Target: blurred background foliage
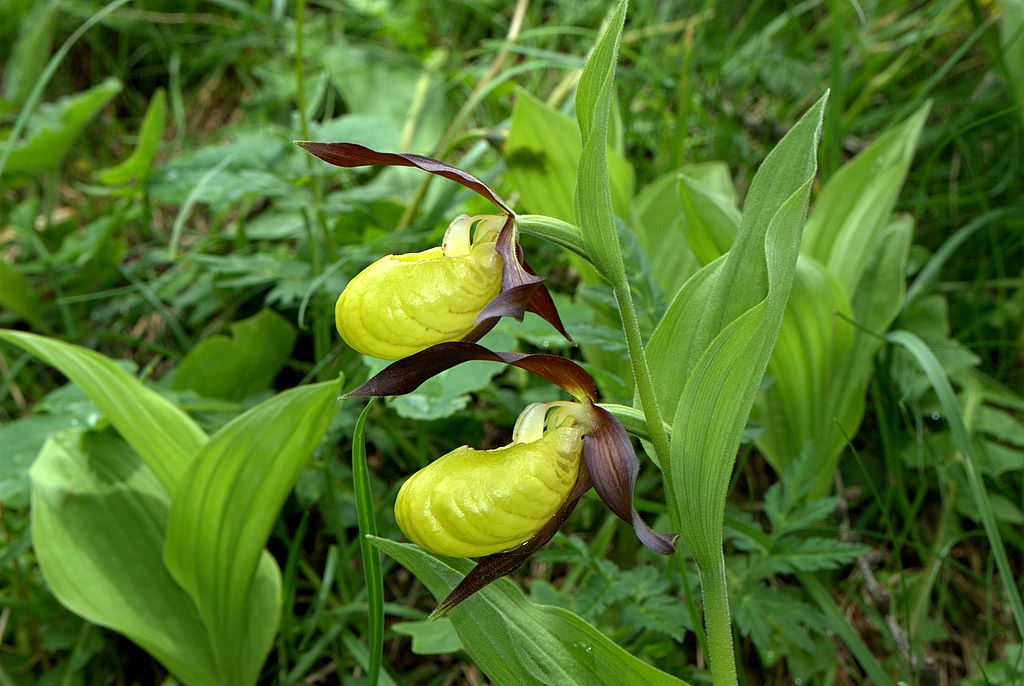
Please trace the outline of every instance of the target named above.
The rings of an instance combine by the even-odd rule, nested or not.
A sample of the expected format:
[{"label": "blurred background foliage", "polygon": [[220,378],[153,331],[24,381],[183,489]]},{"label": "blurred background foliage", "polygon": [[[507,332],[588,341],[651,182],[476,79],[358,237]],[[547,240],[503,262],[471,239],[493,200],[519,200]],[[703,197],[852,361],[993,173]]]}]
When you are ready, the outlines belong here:
[{"label": "blurred background foliage", "polygon": [[[434,245],[455,213],[488,211],[464,189],[402,169],[338,171],[303,155],[294,139],[343,140],[444,158],[487,180],[518,209],[569,219],[578,140],[571,110],[578,73],[610,7],[604,2],[372,0],[128,2],[108,13],[94,0],[10,0],[0,5],[0,325],[37,331],[117,357],[212,430],[279,390],[343,374],[351,386],[382,366],[344,347],[333,330],[333,302],[348,280],[376,257]],[[676,187],[682,169],[691,192],[715,190],[719,208],[735,207],[765,154],[827,86],[832,89],[813,200],[844,163],[930,102],[891,218],[912,238],[893,297],[895,324],[926,341],[955,385],[1014,570],[1024,561],[1024,169],[1024,8],[1019,0],[667,2],[635,0],[626,23],[610,144],[614,200],[644,331],[649,336],[685,277],[704,261]],[[945,418],[922,373],[897,349],[879,344],[863,356],[864,419],[856,435],[831,436],[837,457],[774,448],[759,414],[738,461],[727,518],[728,563],[743,683],[874,683],[876,671],[911,684],[1014,684],[1024,680],[1024,660]],[[11,347],[3,347],[0,364],[0,684],[162,684],[163,668],[127,640],[75,617],[52,598],[34,560],[28,516],[29,467],[49,434],[73,425],[106,432],[107,421],[79,389]],[[366,683],[365,607],[349,456],[358,403],[347,401],[286,506],[269,547],[283,568],[287,611],[261,683]],[[563,534],[521,573],[532,599],[577,611],[634,655],[701,684],[699,646],[685,602],[697,579],[638,547],[630,532],[588,496]],[[502,446],[522,405],[555,397],[550,387],[483,362],[452,370],[414,394],[378,406],[366,431],[380,534],[399,539],[390,509],[403,477],[459,444]],[[494,349],[559,350],[582,361],[598,380],[606,401],[630,404],[633,390],[611,291],[584,263],[528,236],[523,245],[552,288],[578,349],[569,349],[537,319],[501,324],[486,342]],[[432,598],[408,572],[385,557],[387,678],[398,684],[487,683],[445,622],[424,624]],[[660,473],[646,464],[638,482],[641,510],[666,530]],[[763,403],[773,394],[770,366]]]}]

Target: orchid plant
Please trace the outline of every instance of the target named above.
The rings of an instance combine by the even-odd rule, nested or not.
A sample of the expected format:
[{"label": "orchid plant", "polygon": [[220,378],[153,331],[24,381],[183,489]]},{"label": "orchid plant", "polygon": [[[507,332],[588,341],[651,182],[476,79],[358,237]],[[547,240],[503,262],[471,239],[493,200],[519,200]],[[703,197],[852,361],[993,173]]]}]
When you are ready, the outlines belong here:
[{"label": "orchid plant", "polygon": [[518,242],[515,213],[492,189],[471,174],[438,160],[410,154],[381,153],[353,143],[298,143],[302,148],[336,166],[390,165],[411,166],[454,180],[491,201],[505,216],[458,216],[451,223],[440,246],[418,253],[383,256],[351,280],[336,302],[337,331],[350,346],[367,355],[385,359],[401,358],[353,391],[346,397],[399,395],[413,391],[426,380],[454,366],[470,360],[488,360],[526,369],[568,392],[576,401],[528,405],[519,417],[510,446],[487,452],[459,447],[407,479],[396,501],[396,520],[407,537],[429,551],[444,555],[482,557],[476,567],[440,604],[434,615],[444,614],[497,577],[513,573],[532,553],[551,539],[585,492],[592,487],[614,513],[632,526],[642,544],[660,554],[672,553],[675,536],[657,533],[644,522],[631,502],[639,464],[625,429],[612,414],[596,405],[597,389],[589,374],[571,360],[553,355],[494,352],[476,343],[503,315],[521,319],[527,310],[537,313],[568,338],[546,285],[529,267]]},{"label": "orchid plant", "polygon": [[[586,259],[611,286],[619,312],[635,389],[635,407],[599,405],[596,383],[578,364],[562,356],[491,351],[477,342],[502,318],[534,313],[570,339],[543,279],[531,268],[517,238],[524,225],[508,204],[478,178],[451,165],[421,155],[379,152],[355,143],[299,143],[309,153],[339,167],[407,166],[454,181],[492,202],[499,214],[455,217],[440,246],[412,254],[384,256],[352,279],[335,304],[338,333],[355,351],[394,362],[348,394],[349,398],[406,394],[437,374],[471,359],[526,369],[572,397],[524,406],[508,446],[489,451],[460,446],[407,478],[394,504],[398,526],[417,547],[374,538],[375,545],[413,571],[440,601],[434,616],[447,615],[473,659],[498,684],[681,685],[680,679],[649,666],[569,611],[531,604],[505,577],[554,536],[589,488],[631,528],[645,548],[668,556],[679,538],[700,571],[706,634],[693,622],[716,686],[736,685],[722,530],[726,495],[740,438],[779,331],[794,278],[827,94],[818,100],[770,153],[753,179],[730,248],[686,280],[647,342],[641,334],[612,208],[607,153],[616,61],[627,8],[622,0],[602,33],[580,78],[575,105],[582,146],[574,189],[575,225],[543,216],[530,217],[529,229]],[[77,428],[54,435],[32,469],[32,535],[43,573],[60,602],[93,623],[113,628],[144,647],[187,685],[256,684],[284,611],[281,570],[265,550],[273,525],[301,469],[324,435],[337,408],[338,379],[278,394],[209,434],[180,407],[98,353],[42,336],[1,330],[0,337],[63,372],[93,401],[119,435],[98,438]],[[640,463],[626,426],[660,470],[673,532],[654,531],[639,514],[632,499]],[[369,682],[380,676],[383,605],[379,561],[376,570],[367,545],[362,547],[375,626],[369,651]],[[357,496],[365,505],[369,491],[364,454],[353,462]],[[361,450],[365,410],[355,428],[353,457]],[[479,557],[473,567],[452,557]]]}]

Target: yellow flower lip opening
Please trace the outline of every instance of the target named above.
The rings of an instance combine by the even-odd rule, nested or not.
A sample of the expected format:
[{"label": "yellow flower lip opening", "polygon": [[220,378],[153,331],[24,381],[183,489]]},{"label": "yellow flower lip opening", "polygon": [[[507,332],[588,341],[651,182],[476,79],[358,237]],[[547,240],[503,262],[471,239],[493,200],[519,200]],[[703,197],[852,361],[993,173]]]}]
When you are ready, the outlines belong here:
[{"label": "yellow flower lip opening", "polygon": [[449,226],[442,245],[420,252],[386,256],[373,263],[351,280],[337,301],[335,308],[336,325],[340,335],[352,348],[364,354],[384,359],[400,359],[438,343],[460,340],[476,328],[478,315],[500,291],[503,260],[496,250],[496,238],[504,218],[491,215],[475,217],[460,215]]},{"label": "yellow flower lip opening", "polygon": [[490,450],[478,450],[463,446],[448,453],[413,475],[402,486],[396,501],[395,514],[399,527],[409,539],[427,550],[444,555],[467,557],[480,557],[513,549],[534,537],[562,508],[577,482],[583,446],[583,430],[566,407],[577,403],[555,402],[528,406],[520,416],[510,445]]}]

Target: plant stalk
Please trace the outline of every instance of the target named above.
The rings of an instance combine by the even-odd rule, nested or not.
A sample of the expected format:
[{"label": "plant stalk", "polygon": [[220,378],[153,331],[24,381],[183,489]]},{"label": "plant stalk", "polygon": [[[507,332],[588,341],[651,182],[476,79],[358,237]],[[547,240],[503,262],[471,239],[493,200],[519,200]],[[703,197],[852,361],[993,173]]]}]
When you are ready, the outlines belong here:
[{"label": "plant stalk", "polygon": [[[671,476],[671,442],[657,399],[647,360],[638,318],[627,279],[624,272],[619,277],[619,285],[614,286],[614,292],[627,341],[627,347],[636,389],[647,426],[650,441],[654,447],[655,459],[662,471],[667,503],[674,532],[681,532],[681,526],[674,482]],[[686,603],[698,642],[705,654],[711,654],[708,639],[701,627],[699,615],[689,585],[684,555],[678,550],[676,556],[679,562]],[[727,637],[731,644],[731,633]],[[728,627],[728,613],[725,621]]]},{"label": "plant stalk", "polygon": [[704,613],[708,643],[708,657],[714,686],[736,686],[737,679],[724,560],[724,556],[720,550],[715,565],[707,567],[700,566]]}]

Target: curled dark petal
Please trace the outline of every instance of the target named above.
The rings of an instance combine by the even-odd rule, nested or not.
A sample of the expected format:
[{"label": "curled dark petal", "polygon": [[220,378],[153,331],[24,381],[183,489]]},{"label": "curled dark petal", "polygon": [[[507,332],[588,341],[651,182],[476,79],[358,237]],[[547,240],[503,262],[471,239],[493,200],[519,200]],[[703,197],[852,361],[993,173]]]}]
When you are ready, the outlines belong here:
[{"label": "curled dark petal", "polygon": [[339,167],[350,168],[364,166],[410,166],[452,180],[484,197],[510,216],[515,215],[507,204],[483,182],[469,173],[441,161],[416,154],[381,152],[354,143],[344,142],[330,143],[298,141],[297,145],[324,161]]},{"label": "curled dark petal", "polygon": [[515,366],[531,372],[560,387],[581,401],[594,401],[598,396],[593,380],[585,370],[570,360],[554,355],[505,352],[494,352],[478,344],[464,341],[437,344],[417,353],[394,362],[360,386],[345,396],[349,397],[401,395],[413,391],[430,378],[464,362],[476,360],[499,362]]},{"label": "curled dark petal", "polygon": [[539,285],[531,293],[530,298],[523,303],[523,308],[514,314],[506,313],[501,316],[513,316],[520,321],[525,310],[539,315],[547,321],[562,335],[569,341],[573,342],[562,322],[549,292],[543,284],[543,277],[538,276],[524,259],[522,248],[518,243],[514,217],[509,216],[499,233],[496,244],[496,251],[503,257],[502,293],[495,300],[507,293],[531,284]]},{"label": "curled dark petal", "polygon": [[531,302],[536,293],[542,286],[540,282],[522,284],[503,291],[486,305],[477,316],[477,323],[502,317],[512,317],[521,321]]},{"label": "curled dark petal", "polygon": [[676,537],[656,532],[647,525],[633,506],[633,491],[639,468],[639,463],[627,433],[620,423],[607,411],[591,404],[590,413],[595,425],[584,437],[583,459],[598,495],[616,515],[631,525],[641,543],[656,553],[669,554],[674,551],[674,542]]},{"label": "curled dark petal", "polygon": [[[543,284],[533,293],[527,305],[526,310],[535,313],[544,319],[550,324],[567,340],[571,343],[575,344],[575,342],[566,330],[561,320],[557,309],[550,293]],[[532,274],[533,272],[529,265],[524,260],[523,264],[526,270]]]},{"label": "curled dark petal", "polygon": [[585,468],[581,465],[580,472],[575,485],[567,499],[542,529],[526,542],[514,549],[481,558],[477,564],[438,606],[431,614],[431,619],[443,616],[456,606],[495,580],[512,573],[521,566],[530,555],[548,543],[575,508],[579,500],[592,484]]}]

